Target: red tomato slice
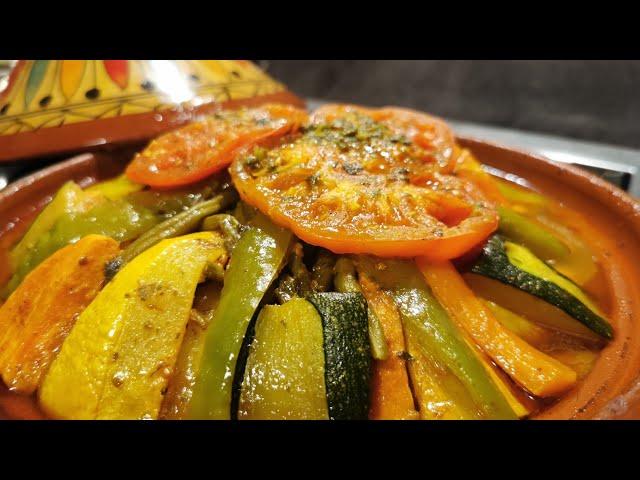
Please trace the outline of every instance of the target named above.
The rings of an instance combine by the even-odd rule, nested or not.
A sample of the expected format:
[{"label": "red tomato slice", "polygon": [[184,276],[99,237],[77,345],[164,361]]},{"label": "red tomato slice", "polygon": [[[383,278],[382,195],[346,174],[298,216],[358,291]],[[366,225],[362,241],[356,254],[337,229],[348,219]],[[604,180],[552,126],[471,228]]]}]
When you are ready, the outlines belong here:
[{"label": "red tomato slice", "polygon": [[[445,125],[429,126],[430,117],[418,113],[392,109],[368,110],[350,106],[324,107],[312,116],[312,123],[300,137],[283,139],[277,147],[240,156],[233,162],[230,171],[235,185],[244,201],[258,208],[276,223],[291,230],[307,243],[324,247],[336,253],[366,253],[386,257],[406,257],[425,256],[435,260],[450,259],[461,255],[485,238],[497,228],[498,217],[494,207],[472,181],[457,177],[452,171],[457,148]],[[428,145],[422,140],[429,136]],[[421,141],[414,141],[419,134]]]},{"label": "red tomato slice", "polygon": [[297,130],[307,119],[306,112],[291,106],[278,104],[268,104],[257,108],[228,111],[223,111],[203,120],[194,122],[163,135],[152,141],[145,150],[137,154],[126,170],[126,174],[132,181],[160,188],[171,188],[191,184],[203,179],[227,167],[239,152],[269,139],[275,139]]},{"label": "red tomato slice", "polygon": [[389,127],[393,134],[404,137],[427,151],[436,162],[435,168],[441,172],[449,172],[453,169],[459,148],[455,142],[455,137],[448,125],[441,119],[418,111],[395,107],[386,107],[378,109],[372,109],[353,105],[337,104],[327,104],[317,109],[311,116],[312,123],[329,123],[339,119],[349,118],[355,114],[365,115],[380,123]]}]

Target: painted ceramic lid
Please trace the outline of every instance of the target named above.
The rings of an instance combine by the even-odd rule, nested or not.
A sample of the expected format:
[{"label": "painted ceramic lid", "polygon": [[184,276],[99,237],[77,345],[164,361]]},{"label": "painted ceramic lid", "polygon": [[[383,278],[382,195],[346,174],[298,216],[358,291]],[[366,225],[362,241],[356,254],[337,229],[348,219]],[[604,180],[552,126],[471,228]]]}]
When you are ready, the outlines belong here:
[{"label": "painted ceramic lid", "polygon": [[286,91],[285,86],[271,78],[250,61],[237,60],[20,60],[10,74],[7,87],[0,93],[0,162],[77,151],[113,144],[133,143],[145,140],[187,121],[195,115],[223,107],[228,108],[274,101],[302,105],[301,100]]}]

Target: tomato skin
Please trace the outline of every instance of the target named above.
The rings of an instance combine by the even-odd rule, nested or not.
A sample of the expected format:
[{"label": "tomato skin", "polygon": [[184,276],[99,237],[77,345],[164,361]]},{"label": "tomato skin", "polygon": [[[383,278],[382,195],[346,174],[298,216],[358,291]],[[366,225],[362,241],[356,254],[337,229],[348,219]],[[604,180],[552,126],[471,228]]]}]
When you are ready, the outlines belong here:
[{"label": "tomato skin", "polygon": [[222,112],[216,117],[211,117],[192,123],[163,135],[152,141],[144,151],[137,154],[125,171],[127,177],[136,182],[159,188],[173,188],[192,184],[226,168],[236,156],[244,150],[295,131],[307,120],[307,113],[290,105],[268,104],[252,109],[245,109],[235,112]]},{"label": "tomato skin", "polygon": [[[497,228],[498,216],[493,206],[474,183],[458,177],[452,172],[456,157],[434,159],[433,141],[427,150],[406,139],[416,137],[420,131],[427,131],[424,115],[420,117],[419,129],[404,125],[413,119],[413,113],[400,112],[400,122],[393,110],[373,111],[365,110],[364,120],[361,108],[349,106],[334,106],[329,110],[313,114],[310,125],[301,136],[275,147],[259,159],[237,158],[230,167],[232,179],[242,199],[260,210],[278,224],[293,231],[297,236],[308,243],[327,248],[336,253],[371,254],[383,257],[411,257],[422,256],[435,260],[451,259],[460,256],[487,237]],[[454,142],[450,148],[446,138],[439,143],[452,156],[459,152]],[[396,133],[404,128],[401,139]],[[385,122],[374,120],[380,116]]]},{"label": "tomato skin", "polygon": [[316,124],[333,121],[337,119],[347,117],[352,114],[362,114],[390,127],[394,133],[404,135],[415,144],[423,148],[435,151],[440,157],[440,171],[451,172],[455,165],[459,148],[455,142],[455,136],[444,120],[428,114],[404,108],[394,107],[385,107],[378,109],[368,108],[350,104],[326,104],[315,110],[311,116],[311,122]]},{"label": "tomato skin", "polygon": [[484,240],[497,229],[499,218],[497,214],[488,219],[484,218],[477,221],[470,219],[465,223],[459,224],[456,232],[446,236],[414,240],[388,239],[378,239],[370,235],[349,236],[342,232],[329,233],[306,228],[270,205],[269,199],[251,186],[239,180],[237,169],[232,168],[231,174],[242,200],[252,205],[270,217],[272,221],[282,227],[290,230],[299,238],[309,244],[326,248],[336,254],[369,254],[381,257],[413,258],[418,256],[422,256],[434,261],[451,259],[461,256]]},{"label": "tomato skin", "polygon": [[368,254],[386,258],[411,258],[421,256],[433,261],[448,260],[461,256],[484,240],[498,228],[498,215],[491,221],[478,222],[477,225],[469,224],[464,226],[469,230],[443,237],[435,237],[418,240],[381,240],[364,235],[358,236],[347,236],[343,233],[339,232],[333,235],[304,228],[279,212],[269,207],[267,201],[256,201],[257,197],[251,194],[243,187],[238,190],[243,201],[253,205],[272,219],[273,222],[292,231],[297,237],[309,244],[325,248],[337,254]]}]

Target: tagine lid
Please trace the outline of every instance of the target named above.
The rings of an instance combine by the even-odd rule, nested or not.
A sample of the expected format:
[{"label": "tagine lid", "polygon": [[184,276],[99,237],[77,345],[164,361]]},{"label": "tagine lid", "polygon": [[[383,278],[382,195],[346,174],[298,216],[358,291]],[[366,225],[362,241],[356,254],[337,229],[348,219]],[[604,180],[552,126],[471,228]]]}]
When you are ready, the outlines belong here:
[{"label": "tagine lid", "polygon": [[58,154],[64,154],[144,141],[188,121],[197,115],[219,109],[272,102],[287,103],[302,106],[303,102],[250,61],[232,60],[19,60],[9,76],[7,87],[0,92],[0,163]]}]

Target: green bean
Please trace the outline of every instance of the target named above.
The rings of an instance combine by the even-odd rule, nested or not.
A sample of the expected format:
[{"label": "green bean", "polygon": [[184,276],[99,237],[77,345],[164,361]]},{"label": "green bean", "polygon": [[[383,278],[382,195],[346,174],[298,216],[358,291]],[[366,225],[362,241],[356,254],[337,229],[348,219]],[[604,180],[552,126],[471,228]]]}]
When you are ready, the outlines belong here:
[{"label": "green bean", "polygon": [[[340,257],[337,261],[334,268],[335,272],[334,281],[334,285],[337,291],[347,293],[352,292],[363,293],[356,276],[355,266],[349,258],[345,257]],[[369,336],[372,354],[374,359],[381,360],[387,359],[389,354],[388,348],[381,323],[374,311],[368,305],[368,316]]]},{"label": "green bean", "polygon": [[202,223],[202,230],[220,231],[224,238],[225,242],[225,246],[229,252],[232,252],[241,235],[244,226],[233,216],[228,214],[215,214],[204,219]]},{"label": "green bean", "polygon": [[280,304],[283,304],[294,298],[299,297],[299,295],[295,279],[291,275],[287,274],[282,276],[279,283],[277,288],[274,291],[275,296]]},{"label": "green bean", "polygon": [[117,257],[105,266],[105,275],[108,281],[118,272],[120,268],[144,251],[165,239],[171,238],[189,233],[195,230],[204,218],[216,213],[232,204],[237,198],[237,193],[233,190],[228,190],[208,200],[200,203],[186,210],[155,226],[146,232],[133,242]]},{"label": "green bean", "polygon": [[352,261],[346,257],[340,257],[335,264],[334,269],[335,270],[334,285],[337,291],[346,293],[353,292],[361,293],[361,288],[356,277],[355,267]]},{"label": "green bean", "polygon": [[288,267],[296,283],[299,296],[304,297],[310,293],[311,293],[311,279],[308,270],[303,262],[303,248],[301,242],[296,242],[293,247],[289,260]]},{"label": "green bean", "polygon": [[301,242],[296,242],[290,252],[288,262],[288,273],[282,276],[278,285],[274,292],[278,301],[282,304],[293,298],[299,297],[303,298],[311,293],[311,277],[303,261],[303,248]]},{"label": "green bean", "polygon": [[316,260],[312,268],[311,277],[311,290],[315,292],[324,292],[329,290],[333,282],[334,272],[334,268],[336,261],[335,255],[325,250],[321,250],[318,255]]}]

